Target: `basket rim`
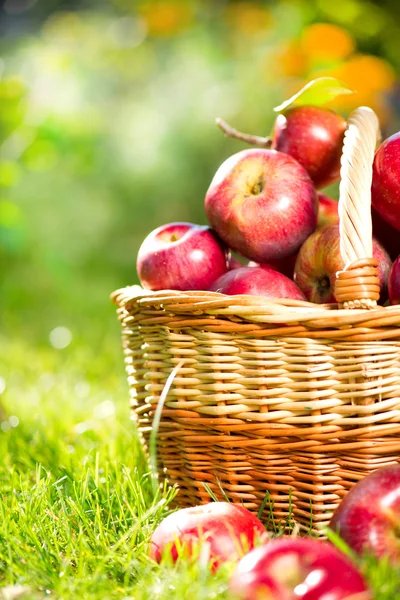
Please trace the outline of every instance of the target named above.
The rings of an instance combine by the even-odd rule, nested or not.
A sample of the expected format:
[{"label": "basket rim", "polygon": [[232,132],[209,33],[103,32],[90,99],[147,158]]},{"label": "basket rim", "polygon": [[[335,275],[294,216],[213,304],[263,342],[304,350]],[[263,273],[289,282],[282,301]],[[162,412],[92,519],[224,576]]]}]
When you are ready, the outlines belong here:
[{"label": "basket rim", "polygon": [[173,315],[199,316],[204,315],[243,319],[247,322],[286,326],[300,322],[313,329],[337,329],[351,327],[356,325],[373,330],[377,328],[400,328],[400,305],[378,306],[370,309],[365,308],[343,309],[337,304],[316,304],[311,302],[288,299],[271,299],[258,296],[246,295],[229,296],[218,292],[165,290],[155,291],[147,290],[138,285],[132,285],[117,289],[111,295],[112,301],[120,308],[129,311],[135,307],[139,308],[164,310]]}]

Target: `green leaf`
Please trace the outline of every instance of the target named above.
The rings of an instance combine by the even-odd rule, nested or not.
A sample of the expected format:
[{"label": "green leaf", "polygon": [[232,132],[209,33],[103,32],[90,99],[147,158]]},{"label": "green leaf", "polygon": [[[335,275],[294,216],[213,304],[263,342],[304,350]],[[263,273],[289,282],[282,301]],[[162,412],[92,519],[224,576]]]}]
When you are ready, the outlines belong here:
[{"label": "green leaf", "polygon": [[289,99],[273,109],[276,112],[281,112],[290,107],[305,105],[310,105],[319,106],[325,104],[339,95],[350,94],[354,93],[354,90],[352,90],[339,80],[332,77],[322,77],[312,81],[307,84],[298,92]]}]

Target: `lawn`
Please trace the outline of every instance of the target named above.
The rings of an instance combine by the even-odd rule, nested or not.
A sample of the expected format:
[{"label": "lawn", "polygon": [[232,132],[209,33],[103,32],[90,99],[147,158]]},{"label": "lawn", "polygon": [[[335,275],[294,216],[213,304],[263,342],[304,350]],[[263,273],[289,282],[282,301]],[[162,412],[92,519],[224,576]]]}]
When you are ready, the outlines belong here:
[{"label": "lawn", "polygon": [[[136,600],[174,598],[202,599],[227,598],[227,581],[232,567],[228,564],[215,577],[195,562],[190,564],[154,566],[147,557],[147,543],[153,527],[169,512],[168,504],[176,491],[172,489],[157,489],[127,410],[127,390],[116,328],[96,347],[75,339],[64,350],[56,350],[49,345],[29,346],[28,341],[0,339],[1,384],[7,417],[2,417],[0,444],[2,463],[0,467],[0,575],[0,599],[21,598],[132,598]],[[366,559],[362,566],[375,590],[376,600],[393,600],[400,596],[400,575],[385,564]]]},{"label": "lawn", "polygon": [[14,585],[19,587],[0,590],[0,598],[134,598],[222,598],[226,587],[226,574],[216,578],[199,571],[196,564],[177,570],[167,566],[155,569],[147,558],[146,549],[149,536],[155,525],[168,511],[168,503],[175,492],[171,489],[158,490],[153,481],[127,408],[127,391],[119,342],[116,335],[104,341],[103,346],[95,349],[73,341],[67,349],[57,351],[50,347],[30,347],[20,341],[11,342],[0,339],[1,388],[6,386],[2,397],[8,415],[2,418],[0,444],[2,463],[0,467],[0,587]]}]

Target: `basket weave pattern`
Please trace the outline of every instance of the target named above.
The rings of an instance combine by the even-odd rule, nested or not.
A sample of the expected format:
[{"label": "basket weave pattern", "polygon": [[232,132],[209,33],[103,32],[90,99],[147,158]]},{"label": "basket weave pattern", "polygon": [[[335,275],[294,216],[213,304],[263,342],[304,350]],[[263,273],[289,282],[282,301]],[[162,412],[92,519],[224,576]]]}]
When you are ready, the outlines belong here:
[{"label": "basket weave pattern", "polygon": [[[173,368],[181,364],[162,410],[157,446],[160,475],[179,485],[178,503],[181,507],[210,501],[205,482],[221,500],[225,496],[256,512],[269,492],[275,520],[287,519],[290,512],[302,529],[309,529],[311,520],[315,531],[328,522],[332,512],[352,485],[376,468],[398,462],[400,457],[400,307],[376,306],[376,265],[368,257],[368,239],[363,245],[354,239],[354,228],[368,233],[371,218],[367,195],[370,188],[364,166],[371,162],[376,141],[371,133],[371,115],[357,112],[349,128],[347,151],[360,166],[355,171],[363,170],[367,183],[343,186],[343,181],[353,177],[343,173],[348,167],[345,142],[340,203],[342,256],[349,252],[342,278],[342,307],[324,306],[291,300],[274,301],[248,296],[230,297],[210,292],[147,292],[135,285],[113,293],[122,327],[123,341],[133,413],[145,444],[149,441],[154,415],[165,383]],[[357,153],[362,135],[364,142],[361,158]],[[355,202],[356,217],[352,208],[346,215],[350,200]],[[360,202],[366,198],[366,209],[360,208]],[[362,199],[355,198],[360,188]]]}]

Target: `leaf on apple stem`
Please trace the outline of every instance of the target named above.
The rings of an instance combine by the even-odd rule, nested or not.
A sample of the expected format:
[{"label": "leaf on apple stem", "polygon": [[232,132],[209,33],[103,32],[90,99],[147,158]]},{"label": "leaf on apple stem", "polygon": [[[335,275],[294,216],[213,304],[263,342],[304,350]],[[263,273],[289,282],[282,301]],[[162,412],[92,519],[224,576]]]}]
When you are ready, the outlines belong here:
[{"label": "leaf on apple stem", "polygon": [[346,84],[335,78],[331,77],[320,77],[308,83],[298,92],[292,96],[292,97],[273,109],[276,112],[282,112],[290,107],[305,105],[309,105],[320,106],[325,104],[339,95],[344,95],[353,94],[354,90],[350,89]]},{"label": "leaf on apple stem", "polygon": [[267,148],[271,146],[272,142],[272,138],[248,134],[240,131],[236,129],[231,126],[221,118],[217,117],[215,121],[218,126],[224,133],[227,137],[231,137],[245,142],[251,145],[259,146]]}]

